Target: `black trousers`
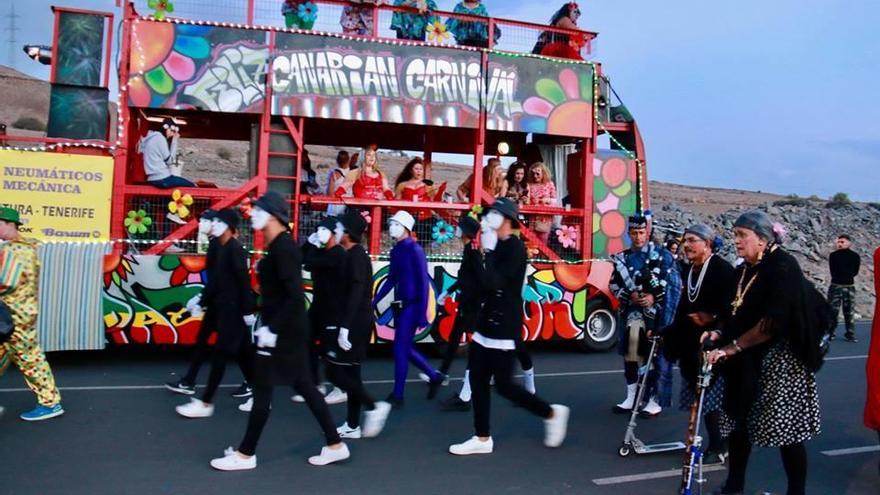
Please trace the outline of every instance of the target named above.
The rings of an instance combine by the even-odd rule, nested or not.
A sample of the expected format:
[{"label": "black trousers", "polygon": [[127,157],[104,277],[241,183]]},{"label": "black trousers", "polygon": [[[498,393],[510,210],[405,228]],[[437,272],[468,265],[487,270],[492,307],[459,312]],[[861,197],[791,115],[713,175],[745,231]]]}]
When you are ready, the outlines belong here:
[{"label": "black trousers", "polygon": [[[182,382],[192,385],[194,385],[201,367],[212,355],[212,347],[207,343],[210,337],[216,330],[216,322],[213,316],[213,312],[209,309],[204,316],[197,337],[197,341],[190,360],[190,365],[186,373],[181,379]],[[253,350],[249,344],[247,347],[248,353],[241,352],[234,356],[246,381],[252,383]]]},{"label": "black trousers", "polygon": [[485,348],[473,341],[469,350],[469,380],[472,391],[472,399],[474,414],[474,424],[476,435],[480,437],[490,436],[490,380],[494,376],[496,389],[500,395],[538,416],[546,419],[552,415],[552,408],[546,401],[528,392],[521,386],[512,381],[514,364],[516,360],[516,352]]},{"label": "black trousers", "polygon": [[347,407],[347,423],[350,428],[357,428],[360,424],[360,417],[362,405],[367,410],[371,410],[375,408],[375,402],[365,389],[362,381],[360,364],[342,364],[327,360],[327,372],[328,378],[332,384],[340,388],[348,394]]},{"label": "black trousers", "polygon": [[[731,433],[729,440],[729,473],[723,489],[723,493],[733,493],[744,490],[747,465],[751,450],[751,444],[746,431],[737,430]],[[807,475],[807,453],[803,443],[780,447],[780,452],[788,483],[786,495],[804,495]]]},{"label": "black trousers", "polygon": [[[437,371],[447,375],[461,341],[462,335],[466,332],[474,329],[477,322],[478,314],[476,310],[465,315],[457,315],[451,332],[448,341],[448,345],[444,353],[441,364]],[[522,340],[518,338],[515,342],[516,346],[516,356],[523,370],[529,370],[533,368],[533,361]]]},{"label": "black trousers", "polygon": [[244,340],[239,347],[238,351],[233,354],[216,347],[213,350],[211,360],[211,368],[206,388],[203,393],[201,401],[208,403],[212,403],[213,399],[225,373],[227,361],[233,358],[238,362],[246,379],[250,382],[254,364],[255,350],[252,343],[248,340]]},{"label": "black trousers", "polygon": [[[247,430],[238,450],[242,454],[250,456],[255,454],[259,439],[268,420],[274,387],[270,385],[255,385],[253,391],[253,407],[248,420]],[[308,376],[294,380],[293,387],[296,392],[304,397],[307,406],[319,424],[324,434],[326,445],[334,445],[341,441],[334,422],[324,398],[318,391],[315,385]],[[258,357],[257,359],[272,359],[270,358]]]}]

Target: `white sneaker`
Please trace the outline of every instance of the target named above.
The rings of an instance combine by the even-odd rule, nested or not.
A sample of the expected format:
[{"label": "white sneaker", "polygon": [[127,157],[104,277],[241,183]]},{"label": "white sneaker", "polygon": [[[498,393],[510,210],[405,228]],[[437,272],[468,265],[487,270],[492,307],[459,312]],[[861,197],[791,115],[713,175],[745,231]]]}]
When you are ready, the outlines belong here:
[{"label": "white sneaker", "polygon": [[[293,396],[292,395],[291,400],[296,403],[304,403],[305,401],[304,397],[298,394],[297,394]],[[318,391],[319,391],[322,396],[326,394],[326,389],[324,385],[320,385],[316,387]]]},{"label": "white sneaker", "polygon": [[545,437],[544,442],[545,446],[553,448],[561,446],[567,434],[567,426],[570,413],[570,408],[563,405],[554,404],[551,407],[553,411],[553,417],[544,420],[545,426]]},{"label": "white sneaker", "polygon": [[373,410],[365,411],[365,415],[363,429],[363,436],[366,438],[372,438],[377,436],[380,434],[384,427],[392,407],[390,403],[383,401],[377,401]]},{"label": "white sneaker", "polygon": [[636,398],[637,388],[637,384],[631,384],[627,386],[627,393],[626,397],[623,402],[616,405],[616,409],[623,411],[628,411],[632,410]]},{"label": "white sneaker", "polygon": [[358,439],[362,438],[362,434],[360,426],[353,428],[350,427],[346,421],[345,423],[337,428],[337,432],[341,438]]},{"label": "white sneaker", "polygon": [[325,396],[325,402],[329,405],[339,404],[347,402],[347,394],[340,389],[335,386],[330,393]]},{"label": "white sneaker", "polygon": [[246,402],[239,405],[238,407],[239,411],[251,413],[253,406],[253,399],[251,396]]},{"label": "white sneaker", "polygon": [[651,416],[656,416],[662,412],[662,407],[657,403],[655,398],[652,396],[646,405],[640,412],[646,415]]},{"label": "white sneaker", "polygon": [[328,446],[323,447],[320,455],[310,457],[308,460],[309,463],[316,466],[322,466],[348,459],[350,456],[350,452],[346,444],[342,443],[340,448],[336,449],[333,449]]},{"label": "white sneaker", "polygon": [[175,407],[176,412],[182,416],[189,418],[203,418],[212,417],[214,410],[214,405],[205,403],[198,399],[191,399],[191,402]]},{"label": "white sneaker", "polygon": [[450,454],[465,456],[463,455],[484,454],[490,454],[493,452],[494,442],[491,437],[486,441],[482,441],[476,436],[474,436],[463,443],[451,445],[449,449]]},{"label": "white sneaker", "polygon": [[224,457],[212,459],[210,462],[211,467],[218,470],[225,471],[229,471],[248,470],[256,468],[257,460],[256,456],[244,457],[240,455],[233,449],[230,447],[224,451]]}]

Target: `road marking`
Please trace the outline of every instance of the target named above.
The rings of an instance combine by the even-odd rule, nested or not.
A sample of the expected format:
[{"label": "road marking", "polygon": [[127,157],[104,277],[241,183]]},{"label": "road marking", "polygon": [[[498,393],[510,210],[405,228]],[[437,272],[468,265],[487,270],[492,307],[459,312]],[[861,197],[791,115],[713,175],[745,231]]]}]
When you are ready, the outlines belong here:
[{"label": "road marking", "polygon": [[875,446],[870,446],[850,448],[839,449],[823,451],[821,453],[828,456],[838,456],[856,454],[875,452],[880,451],[880,446],[874,445]]},{"label": "road marking", "polygon": [[[594,479],[592,480],[594,484],[602,486],[649,480],[655,479],[681,477],[682,473],[682,469],[671,469],[669,470],[659,471],[628,475],[613,477]],[[726,468],[722,465],[712,465],[703,467],[703,473],[725,470]]]},{"label": "road marking", "polygon": [[[62,391],[108,391],[131,390],[157,390],[167,388],[163,385],[120,385],[118,386],[80,386],[58,387]],[[553,378],[620,374],[624,372],[621,368],[612,370],[602,370],[548,373],[535,373],[536,378]],[[826,361],[834,361],[860,359],[865,359],[868,355],[858,355],[856,356],[843,356],[830,358],[826,358]],[[394,384],[393,378],[386,380],[369,380],[362,382],[367,385],[372,384]],[[0,393],[23,392],[29,391],[29,388],[0,388]],[[238,387],[240,384],[221,384],[220,387],[225,388]],[[417,383],[422,382],[419,378],[407,379],[407,383]],[[464,377],[457,377],[455,378],[450,378],[450,382],[461,382]],[[197,388],[203,388],[203,386],[197,386]],[[521,374],[514,376],[521,377]]]}]

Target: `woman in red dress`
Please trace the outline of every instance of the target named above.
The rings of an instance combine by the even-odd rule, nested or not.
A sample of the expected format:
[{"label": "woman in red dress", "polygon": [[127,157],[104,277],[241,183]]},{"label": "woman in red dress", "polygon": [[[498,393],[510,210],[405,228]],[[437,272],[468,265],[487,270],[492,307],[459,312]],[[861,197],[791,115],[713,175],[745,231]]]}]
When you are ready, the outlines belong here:
[{"label": "woman in red dress", "polygon": [[362,167],[351,172],[347,175],[344,183],[336,189],[335,196],[342,198],[348,189],[351,189],[354,197],[358,199],[369,199],[374,200],[393,199],[394,196],[389,186],[385,175],[379,167],[377,160],[377,152],[373,149],[367,149],[364,153],[364,161]]},{"label": "woman in red dress", "polygon": [[875,302],[868,359],[866,367],[867,381],[867,393],[864,414],[864,422],[867,427],[880,433],[880,246],[875,251],[873,256],[874,266]]}]

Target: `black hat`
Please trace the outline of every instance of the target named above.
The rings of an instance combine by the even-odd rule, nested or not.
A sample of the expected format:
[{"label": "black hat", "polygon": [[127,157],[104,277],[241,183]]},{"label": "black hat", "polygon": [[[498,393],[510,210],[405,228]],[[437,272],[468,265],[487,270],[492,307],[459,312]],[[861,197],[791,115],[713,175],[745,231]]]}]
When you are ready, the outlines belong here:
[{"label": "black hat", "polygon": [[229,228],[233,230],[238,231],[241,220],[240,214],[234,209],[226,208],[219,211],[214,218],[226,224]]},{"label": "black hat", "polygon": [[217,211],[213,209],[207,209],[202,212],[200,216],[200,221],[201,219],[206,220],[211,220],[217,216]]},{"label": "black hat", "polygon": [[473,218],[465,214],[459,221],[458,225],[463,235],[472,238],[474,238],[477,232],[480,228],[480,224]]},{"label": "black hat", "polygon": [[361,214],[356,211],[349,210],[337,219],[343,226],[346,233],[348,233],[352,241],[357,243],[361,242],[362,236],[367,226],[367,222]]},{"label": "black hat", "polygon": [[647,228],[648,220],[646,216],[639,214],[635,214],[630,216],[628,220],[628,229],[640,229]]},{"label": "black hat", "polygon": [[270,190],[254,202],[254,206],[258,207],[278,219],[282,225],[286,227],[289,223],[290,214],[289,213],[289,203],[278,193]]},{"label": "black hat", "polygon": [[337,225],[340,220],[335,217],[327,216],[319,223],[318,227],[323,227],[331,231],[331,232],[335,231]]},{"label": "black hat", "polygon": [[492,205],[491,204],[486,212],[494,210],[513,221],[514,225],[518,224],[519,209],[517,203],[508,198],[503,197],[501,198],[497,198]]}]

